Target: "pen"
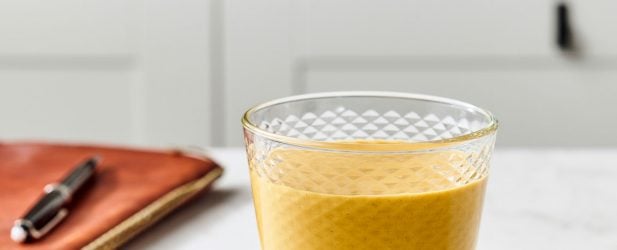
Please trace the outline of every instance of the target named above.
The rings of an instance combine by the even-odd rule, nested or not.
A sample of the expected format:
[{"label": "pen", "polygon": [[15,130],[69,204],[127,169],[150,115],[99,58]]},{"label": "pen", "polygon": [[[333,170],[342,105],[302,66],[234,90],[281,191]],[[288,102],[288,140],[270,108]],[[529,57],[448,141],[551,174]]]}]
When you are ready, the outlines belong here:
[{"label": "pen", "polygon": [[65,206],[71,199],[72,195],[78,190],[93,176],[95,168],[98,162],[98,157],[92,157],[80,164],[59,183],[47,184],[44,188],[45,195],[20,219],[16,220],[11,231],[11,239],[17,242],[24,242],[29,239],[38,239],[47,233],[63,219],[69,213]]}]

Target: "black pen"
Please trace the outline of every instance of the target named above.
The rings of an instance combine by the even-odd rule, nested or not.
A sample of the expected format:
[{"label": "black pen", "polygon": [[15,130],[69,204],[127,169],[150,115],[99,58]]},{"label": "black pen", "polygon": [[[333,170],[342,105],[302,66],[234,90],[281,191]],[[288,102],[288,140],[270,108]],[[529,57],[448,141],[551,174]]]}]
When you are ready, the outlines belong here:
[{"label": "black pen", "polygon": [[49,184],[44,187],[45,194],[30,210],[22,219],[16,220],[11,231],[11,239],[17,242],[24,242],[28,239],[38,239],[47,233],[63,219],[69,213],[65,206],[71,199],[72,195],[78,190],[93,176],[95,168],[98,162],[98,158],[94,157],[85,161],[79,165],[59,184]]}]

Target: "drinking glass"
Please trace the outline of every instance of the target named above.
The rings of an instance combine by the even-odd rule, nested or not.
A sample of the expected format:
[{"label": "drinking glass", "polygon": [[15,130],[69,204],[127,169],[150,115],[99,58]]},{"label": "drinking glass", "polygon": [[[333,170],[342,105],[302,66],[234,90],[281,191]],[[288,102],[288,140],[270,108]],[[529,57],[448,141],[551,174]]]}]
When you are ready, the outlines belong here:
[{"label": "drinking glass", "polygon": [[249,109],[242,118],[253,195],[261,246],[263,250],[339,249],[475,249],[490,158],[493,150],[498,122],[491,113],[470,104],[446,98],[425,95],[388,92],[334,92],[294,96],[271,101]]}]

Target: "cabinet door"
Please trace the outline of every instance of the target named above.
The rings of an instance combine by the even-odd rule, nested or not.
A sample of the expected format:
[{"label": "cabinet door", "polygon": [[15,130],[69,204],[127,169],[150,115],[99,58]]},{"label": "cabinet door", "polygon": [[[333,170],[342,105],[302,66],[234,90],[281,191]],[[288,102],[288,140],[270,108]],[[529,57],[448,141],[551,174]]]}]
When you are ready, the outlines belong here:
[{"label": "cabinet door", "polygon": [[420,71],[410,72],[383,71],[359,72],[321,71],[312,72],[307,82],[309,92],[317,92],[337,90],[383,90],[411,92],[445,96],[466,101],[487,109],[494,113],[500,122],[498,140],[501,145],[552,146],[609,146],[617,144],[617,133],[612,132],[617,125],[616,110],[617,102],[614,97],[617,92],[617,72],[600,70],[588,71],[551,70],[541,71],[482,70],[446,71]]},{"label": "cabinet door", "polygon": [[[294,18],[302,51],[308,56],[347,56],[444,57],[462,56],[488,58],[507,56],[524,59],[535,59],[558,55],[560,51],[556,50],[557,6],[558,1],[550,0],[528,0],[510,1],[472,0],[461,2],[446,0],[423,1],[419,0],[385,0],[378,3],[370,0],[308,0],[294,2]],[[612,12],[617,6],[616,2],[609,0],[587,1],[567,1],[567,21],[571,26],[570,30],[580,52],[587,56],[617,56],[617,27],[611,24],[617,20]]]},{"label": "cabinet door", "polygon": [[47,139],[164,145],[207,144],[210,140],[208,125],[210,117],[209,103],[208,24],[209,5],[205,2],[193,0],[170,1],[72,0],[44,1],[36,0],[7,0],[0,3],[0,64],[0,112],[2,119],[0,126],[0,139]]},{"label": "cabinet door", "polygon": [[[238,115],[251,105],[276,97],[307,92],[346,90],[383,90],[427,93],[464,99],[494,111],[502,121],[499,143],[505,145],[615,145],[617,137],[605,135],[609,126],[617,125],[617,117],[612,109],[617,103],[609,96],[617,90],[611,84],[616,80],[617,58],[617,35],[617,18],[609,12],[617,6],[614,1],[569,1],[570,21],[577,51],[563,52],[556,45],[556,2],[547,0],[499,1],[475,0],[462,2],[450,1],[389,0],[376,2],[367,0],[310,0],[290,1],[286,0],[241,2],[237,0],[229,0],[225,10],[227,69],[226,109],[231,116],[225,120],[230,131],[226,134],[228,144],[238,144],[240,135]],[[589,125],[595,120],[603,125]]]},{"label": "cabinet door", "polygon": [[447,0],[424,1],[420,0],[388,0],[376,2],[369,0],[311,0],[300,1],[296,12],[299,18],[298,23],[302,32],[306,53],[310,56],[444,56],[448,57],[464,55],[471,56],[531,56],[550,54],[552,28],[549,20],[552,0],[528,0],[510,1],[470,0],[462,2]]}]

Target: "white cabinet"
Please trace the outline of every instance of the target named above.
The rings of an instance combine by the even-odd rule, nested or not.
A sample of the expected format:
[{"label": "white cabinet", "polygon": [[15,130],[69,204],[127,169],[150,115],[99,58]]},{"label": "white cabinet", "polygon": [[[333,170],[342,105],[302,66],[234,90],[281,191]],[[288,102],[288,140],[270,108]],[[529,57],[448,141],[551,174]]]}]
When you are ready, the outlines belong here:
[{"label": "white cabinet", "polygon": [[462,2],[441,0],[434,1],[404,0],[371,1],[367,0],[300,0],[248,1],[230,0],[225,7],[226,77],[226,140],[228,145],[238,145],[240,141],[239,115],[248,107],[271,98],[300,93],[342,90],[382,90],[426,93],[462,99],[494,111],[503,123],[498,140],[501,145],[584,146],[617,145],[617,134],[612,131],[617,125],[617,100],[613,97],[617,92],[617,25],[617,17],[612,13],[617,7],[617,2],[608,0],[588,1],[568,1],[570,20],[577,51],[565,53],[556,46],[556,1],[544,0],[500,1],[476,0]]},{"label": "white cabinet", "polygon": [[209,2],[198,0],[163,1],[75,0],[42,1],[37,0],[7,0],[0,3],[0,117],[0,140],[13,139],[49,139],[163,145],[210,144],[210,133],[209,42]]},{"label": "white cabinet", "polygon": [[416,71],[412,72],[380,71],[337,72],[327,71],[312,72],[307,80],[308,92],[315,92],[337,90],[371,90],[375,89],[423,93],[446,96],[470,102],[492,111],[500,121],[500,129],[498,139],[501,145],[558,146],[575,146],[580,145],[609,146],[617,144],[617,134],[613,131],[617,127],[615,95],[617,91],[617,72],[587,71],[577,72],[548,70],[544,71],[476,70],[471,69],[458,71]]},{"label": "white cabinet", "polygon": [[501,1],[473,0],[463,2],[447,0],[424,1],[420,0],[388,0],[376,2],[369,0],[342,0],[338,1],[318,0],[303,0],[294,8],[298,16],[297,23],[300,30],[296,35],[302,37],[304,50],[307,56],[444,56],[448,57],[464,55],[471,56],[499,56],[503,55],[516,56],[543,55],[550,52],[551,23],[547,22],[550,12],[550,1],[544,0]]},{"label": "white cabinet", "polygon": [[[310,57],[333,56],[343,56],[446,57],[466,56],[474,58],[481,57],[511,57],[529,59],[552,56],[559,53],[555,50],[556,0],[527,0],[511,1],[471,0],[462,2],[447,0],[424,1],[420,0],[386,0],[377,2],[369,0],[302,0],[292,2],[294,33],[295,49]],[[616,22],[613,11],[617,6],[615,2],[610,0],[584,1],[576,0],[568,4],[569,14],[574,36],[585,55],[610,56],[617,56],[617,26],[611,24]]]},{"label": "white cabinet", "polygon": [[418,0],[210,0],[148,1],[8,0],[0,3],[0,114],[0,139],[43,138],[162,145],[241,145],[240,116],[247,108],[269,99],[308,92],[343,90],[383,90],[427,93],[463,99],[494,111],[503,123],[499,140],[502,145],[616,145],[617,136],[609,129],[617,125],[616,105],[614,84],[617,79],[617,31],[617,2],[610,0],[569,0],[572,29],[577,49],[575,53],[565,53],[556,47],[556,0],[471,0],[462,2],[449,0],[422,1]]}]

